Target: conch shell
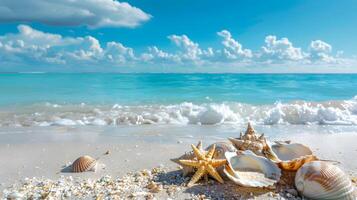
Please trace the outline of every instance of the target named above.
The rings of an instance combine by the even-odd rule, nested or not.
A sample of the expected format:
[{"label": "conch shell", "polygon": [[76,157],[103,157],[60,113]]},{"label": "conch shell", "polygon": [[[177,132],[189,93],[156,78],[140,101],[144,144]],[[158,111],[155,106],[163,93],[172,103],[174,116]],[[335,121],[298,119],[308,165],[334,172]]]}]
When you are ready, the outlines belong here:
[{"label": "conch shell", "polygon": [[310,148],[302,144],[296,143],[290,143],[276,142],[276,143],[270,146],[269,145],[265,146],[264,150],[263,151],[265,156],[271,160],[277,163],[277,164],[281,169],[289,171],[295,171],[297,170],[304,164],[318,159],[312,152]]},{"label": "conch shell", "polygon": [[322,161],[315,161],[308,163],[304,164],[297,172],[295,179],[295,185],[297,189],[301,195],[307,198],[314,199],[351,199],[355,200],[357,197],[354,191],[354,187],[350,179],[346,176],[344,172],[336,166],[330,163]]},{"label": "conch shell", "polygon": [[232,180],[236,184],[247,187],[265,187],[272,186],[279,181],[281,175],[281,171],[276,165],[276,164],[264,157],[259,156],[248,150],[249,151],[235,152],[226,152],[225,155],[228,165],[225,166],[224,172],[228,178]]},{"label": "conch shell", "polygon": [[243,151],[248,150],[252,151],[256,154],[259,155],[263,155],[263,151],[265,147],[267,144],[264,134],[258,135],[253,128],[249,122],[248,125],[246,132],[245,133],[245,134],[240,133],[240,137],[238,138],[228,138],[228,140],[237,148],[235,149]]},{"label": "conch shell", "polygon": [[97,165],[97,160],[87,155],[86,156],[82,156],[75,160],[72,165],[72,172],[78,173],[81,172],[92,171],[96,171]]}]

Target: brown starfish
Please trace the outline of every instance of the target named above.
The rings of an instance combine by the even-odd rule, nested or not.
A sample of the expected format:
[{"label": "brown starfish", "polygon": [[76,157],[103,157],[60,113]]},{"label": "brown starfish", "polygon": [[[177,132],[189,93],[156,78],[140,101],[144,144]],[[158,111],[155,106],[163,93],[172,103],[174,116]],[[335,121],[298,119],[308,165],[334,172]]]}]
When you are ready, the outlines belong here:
[{"label": "brown starfish", "polygon": [[201,150],[200,150],[193,145],[191,145],[191,146],[196,157],[196,159],[188,160],[180,160],[181,163],[185,165],[191,166],[195,168],[197,168],[197,170],[188,184],[188,188],[194,184],[203,176],[208,174],[210,175],[219,182],[221,183],[225,182],[223,180],[217,171],[216,168],[226,164],[226,159],[215,159],[213,158],[215,151],[215,145],[214,145],[209,149],[207,153],[205,153]]}]

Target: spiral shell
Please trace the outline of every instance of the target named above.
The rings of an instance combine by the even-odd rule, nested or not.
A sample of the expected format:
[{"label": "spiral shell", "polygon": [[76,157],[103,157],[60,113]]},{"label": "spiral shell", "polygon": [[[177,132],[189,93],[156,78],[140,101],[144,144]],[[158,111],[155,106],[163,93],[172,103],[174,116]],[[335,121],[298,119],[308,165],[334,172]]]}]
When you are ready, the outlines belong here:
[{"label": "spiral shell", "polygon": [[301,195],[307,198],[314,199],[351,199],[355,200],[357,198],[354,192],[354,188],[351,181],[343,171],[336,166],[330,163],[321,161],[313,161],[303,165],[297,172],[295,179],[295,185],[297,189]]},{"label": "spiral shell", "polygon": [[72,165],[72,172],[79,173],[79,172],[94,171],[96,170],[97,162],[94,158],[91,157],[86,155],[87,156],[82,156],[75,160]]},{"label": "spiral shell", "polygon": [[252,151],[256,154],[259,155],[263,155],[263,152],[264,148],[267,144],[266,139],[263,134],[260,135],[256,133],[250,123],[248,123],[248,125],[247,129],[245,133],[240,133],[240,137],[239,138],[235,138],[229,137],[228,139],[234,146],[237,150],[243,151],[248,150]]}]

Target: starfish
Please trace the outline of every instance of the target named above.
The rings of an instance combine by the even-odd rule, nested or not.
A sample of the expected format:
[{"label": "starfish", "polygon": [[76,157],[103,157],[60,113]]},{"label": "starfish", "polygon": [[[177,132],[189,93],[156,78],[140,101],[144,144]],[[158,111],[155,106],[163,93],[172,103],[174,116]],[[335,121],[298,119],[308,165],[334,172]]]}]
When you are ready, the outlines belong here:
[{"label": "starfish", "polygon": [[209,149],[207,153],[204,152],[193,145],[191,145],[191,146],[196,157],[196,159],[188,160],[180,160],[181,163],[188,166],[191,166],[197,169],[196,173],[195,173],[190,181],[187,186],[189,187],[196,183],[201,177],[208,174],[210,175],[219,182],[221,183],[225,182],[223,180],[217,171],[216,168],[222,166],[226,164],[226,159],[215,159],[213,158],[215,151],[215,145],[214,145]]},{"label": "starfish", "polygon": [[[186,165],[180,162],[180,160],[188,160],[195,159],[195,155],[194,152],[190,151],[191,152],[187,152],[183,155],[177,158],[171,159],[171,161],[175,162],[175,163],[180,165],[182,168],[182,172],[184,177],[185,177],[190,174],[195,172],[195,171],[194,167]],[[203,141],[199,141],[197,145],[196,144],[196,148],[200,150],[201,151],[203,151],[202,142]]]}]

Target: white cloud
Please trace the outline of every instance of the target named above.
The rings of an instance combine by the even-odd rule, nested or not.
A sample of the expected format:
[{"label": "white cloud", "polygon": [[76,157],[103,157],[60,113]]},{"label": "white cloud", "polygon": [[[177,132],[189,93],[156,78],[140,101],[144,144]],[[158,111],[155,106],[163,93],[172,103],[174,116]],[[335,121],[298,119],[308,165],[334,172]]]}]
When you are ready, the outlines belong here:
[{"label": "white cloud", "polygon": [[116,63],[125,63],[130,62],[136,60],[136,58],[134,54],[134,50],[132,48],[126,47],[123,44],[115,42],[108,42],[105,51],[105,55],[109,62],[110,61]]},{"label": "white cloud", "polygon": [[333,54],[331,45],[320,40],[312,41],[309,47],[304,51],[300,48],[296,47],[286,38],[277,39],[277,36],[267,36],[265,40],[266,44],[258,51],[254,51],[247,49],[243,49],[242,45],[232,38],[231,34],[227,31],[217,32],[223,39],[221,45],[216,48],[203,48],[197,43],[193,41],[186,35],[171,35],[168,37],[174,45],[176,50],[164,50],[156,46],[149,47],[147,51],[141,52],[137,56],[134,49],[121,43],[112,41],[102,44],[95,38],[91,36],[79,37],[64,37],[58,34],[47,33],[32,28],[26,25],[18,25],[18,33],[10,33],[0,36],[0,71],[9,65],[14,66],[28,66],[33,67],[40,66],[71,67],[77,69],[82,66],[93,66],[98,68],[132,66],[147,66],[151,67],[156,66],[184,66],[191,69],[196,66],[205,67],[215,67],[224,70],[227,66],[231,67],[282,66],[286,67],[293,66],[331,66],[344,65],[348,64],[350,66],[355,65],[357,59],[353,58],[343,58],[341,53]]},{"label": "white cloud", "polygon": [[140,9],[133,6],[125,2],[121,2],[114,0],[56,0],[58,1],[50,0],[27,0],[19,2],[12,0],[2,0],[0,3],[0,22],[8,23],[9,22],[38,22],[50,25],[61,26],[79,26],[84,25],[93,28],[112,26],[110,27],[133,27],[137,26],[151,18],[151,16]]},{"label": "white cloud", "polygon": [[309,51],[310,49],[310,57],[311,61],[324,62],[333,62],[337,60],[331,55],[332,50],[332,46],[329,44],[323,41],[319,40],[315,40],[310,43]]},{"label": "white cloud", "polygon": [[292,43],[286,38],[277,39],[277,37],[272,35],[270,35],[265,38],[265,46],[262,47],[262,51],[260,53],[262,59],[265,60],[272,62],[291,61],[300,61],[304,59],[305,55],[301,48],[294,47]]},{"label": "white cloud", "polygon": [[173,54],[171,54],[162,50],[155,46],[151,47],[148,47],[148,52],[141,55],[141,59],[146,62],[157,63],[162,64],[175,63],[179,63],[181,62],[181,58],[177,55]]},{"label": "white cloud", "polygon": [[7,34],[3,36],[0,36],[0,51],[2,55],[2,61],[9,61],[21,63],[22,62],[27,64],[32,62],[46,64],[46,63],[53,64],[67,64],[71,65],[79,63],[81,64],[96,63],[106,63],[110,62],[117,63],[124,63],[135,60],[134,49],[126,47],[123,44],[115,42],[108,42],[104,48],[102,48],[100,42],[95,38],[91,36],[72,38],[74,37],[68,37],[64,38],[60,35],[42,32],[34,29],[26,25],[18,25],[18,33],[14,34]]},{"label": "white cloud", "polygon": [[191,61],[195,62],[202,61],[202,58],[213,57],[214,55],[212,48],[208,48],[207,50],[202,50],[199,46],[199,44],[194,42],[189,38],[185,35],[177,36],[179,35],[171,35],[167,37],[176,45],[176,46],[180,48],[181,52],[178,52],[178,56],[179,56],[181,61]]},{"label": "white cloud", "polygon": [[222,31],[216,33],[223,38],[222,44],[225,48],[223,50],[223,54],[224,54],[226,58],[231,59],[246,58],[250,58],[254,55],[252,55],[252,51],[248,49],[243,49],[242,45],[237,41],[233,39],[231,34],[230,32],[226,30],[222,30]]}]

